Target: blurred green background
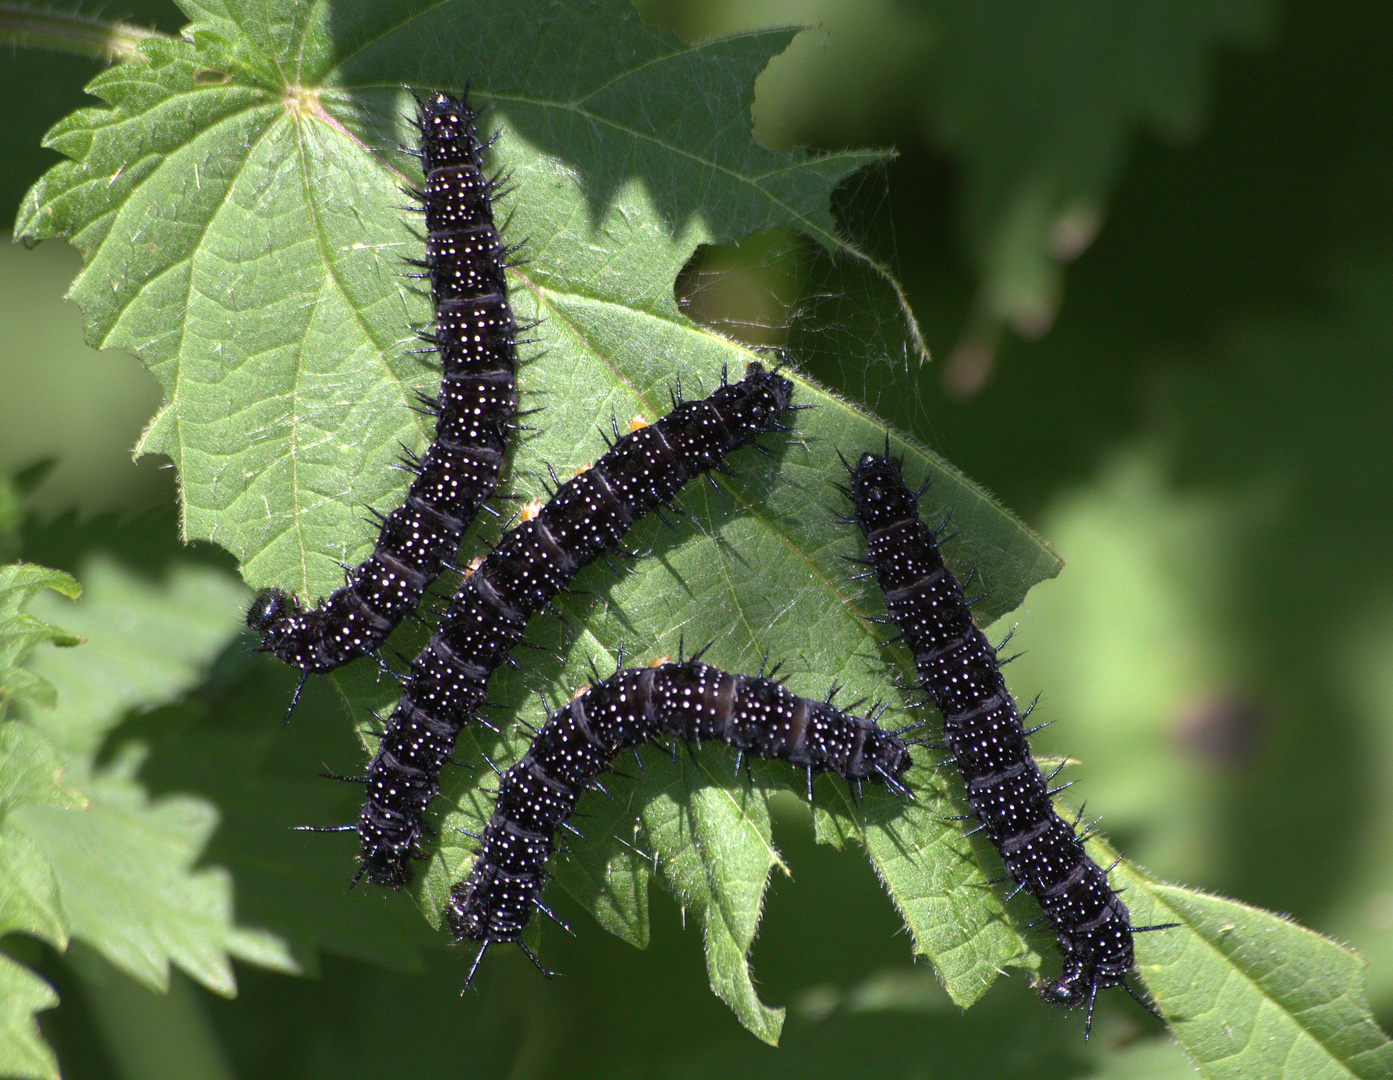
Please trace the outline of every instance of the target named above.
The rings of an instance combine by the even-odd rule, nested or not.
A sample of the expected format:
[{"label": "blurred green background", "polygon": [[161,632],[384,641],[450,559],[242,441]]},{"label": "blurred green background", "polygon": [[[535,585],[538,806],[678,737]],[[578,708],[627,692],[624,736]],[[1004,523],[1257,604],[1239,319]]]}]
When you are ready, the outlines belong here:
[{"label": "blurred green background", "polygon": [[[1021,657],[1007,672],[1018,697],[1043,692],[1036,751],[1079,759],[1076,790],[1127,857],[1162,876],[1283,912],[1358,949],[1370,960],[1369,993],[1385,1029],[1393,1019],[1393,180],[1392,10],[1386,3],[1044,4],[799,0],[699,3],[642,4],[644,18],[691,38],[791,22],[814,25],[759,81],[756,134],[772,146],[896,146],[900,156],[851,195],[856,231],[893,260],[934,356],[931,364],[822,347],[807,359],[820,378],[863,398],[992,491],[1053,543],[1069,565],[1014,614]],[[566,976],[546,984],[512,951],[491,956],[472,1001],[456,1002],[460,956],[439,950],[414,974],[332,957],[312,982],[238,967],[239,998],[224,1002],[178,978],[169,997],[153,996],[78,947],[63,960],[36,947],[31,957],[64,998],[43,1022],[69,1077],[455,1075],[766,1076],[857,1071],[883,1076],[1186,1076],[1189,1066],[1126,1001],[1101,1006],[1093,1043],[1081,1046],[1078,1021],[1042,1010],[1017,971],[962,1015],[910,957],[896,917],[863,859],[816,848],[795,810],[775,834],[796,878],[774,880],[753,962],[766,1000],[791,1006],[780,1050],[749,1037],[706,988],[699,937],[668,899],[655,897],[654,945],[638,953],[582,921],[578,942],[548,934],[546,959]],[[0,251],[5,346],[0,415],[0,469],[10,473],[50,456],[58,463],[34,492],[22,557],[73,571],[101,545],[144,572],[191,556],[175,546],[174,479],[155,460],[131,465],[128,449],[158,402],[154,381],[130,358],[84,347],[79,313],[60,299],[80,264],[71,248]],[[21,52],[5,68],[3,205],[12,206],[55,156],[38,147],[42,131],[81,103],[91,63]],[[788,262],[759,244],[709,255],[690,280],[744,261],[749,290],[699,287],[693,312],[777,326],[783,317],[759,306]],[[234,656],[204,708],[266,726],[289,676]],[[317,690],[277,746],[313,767],[331,752],[304,743],[345,727],[330,692]],[[185,20],[172,6],[133,8],[129,20],[176,32]]]}]

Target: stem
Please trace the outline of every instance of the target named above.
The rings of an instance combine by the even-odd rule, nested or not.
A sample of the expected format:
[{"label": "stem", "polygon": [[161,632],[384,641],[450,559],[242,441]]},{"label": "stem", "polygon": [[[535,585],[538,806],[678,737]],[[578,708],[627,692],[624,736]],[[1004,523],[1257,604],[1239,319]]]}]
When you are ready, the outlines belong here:
[{"label": "stem", "polygon": [[138,44],[148,38],[170,38],[159,31],[99,19],[72,12],[35,9],[22,4],[0,2],[0,41],[17,47],[38,48],[101,60],[138,60]]}]

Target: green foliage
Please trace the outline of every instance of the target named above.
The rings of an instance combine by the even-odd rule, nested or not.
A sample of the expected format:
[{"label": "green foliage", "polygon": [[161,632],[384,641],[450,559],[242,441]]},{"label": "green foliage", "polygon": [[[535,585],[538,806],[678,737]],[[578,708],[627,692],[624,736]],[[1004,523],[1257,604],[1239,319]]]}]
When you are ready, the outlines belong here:
[{"label": "green foliage", "polygon": [[[186,538],[215,537],[242,560],[247,578],[316,596],[336,583],[339,561],[363,558],[373,539],[360,503],[399,501],[401,474],[390,469],[401,441],[420,446],[423,421],[408,405],[435,377],[402,341],[403,321],[429,317],[396,274],[410,238],[394,205],[406,163],[381,149],[405,138],[406,95],[359,88],[307,46],[332,28],[305,24],[271,57],[193,35],[196,45],[150,42],[148,65],[112,69],[92,84],[113,108],[87,110],[55,128],[48,141],[70,156],[33,189],[19,229],[72,235],[88,262],[72,293],[86,311],[94,343],[133,350],[163,381],[168,399],[140,447],[169,454],[180,470]],[[670,380],[709,381],[724,365],[740,370],[753,354],[689,323],[678,313],[671,283],[699,243],[735,238],[758,227],[803,226],[849,257],[856,253],[832,231],[830,187],[873,156],[776,154],[751,142],[740,108],[755,72],[790,36],[782,32],[690,47],[647,31],[615,7],[542,8],[512,17],[537,22],[540,52],[590,40],[600,64],[555,86],[539,73],[520,83],[505,51],[471,72],[474,100],[493,107],[506,134],[494,147],[519,190],[509,227],[534,239],[511,290],[521,321],[537,321],[541,356],[523,372],[524,387],[549,394],[543,430],[520,447],[515,472],[525,494],[545,462],[564,474],[602,450],[592,432],[609,414],[660,415]],[[642,540],[661,545],[661,566],[605,587],[604,605],[565,604],[585,633],[564,646],[571,663],[548,676],[563,688],[616,661],[621,646],[676,650],[682,640],[717,642],[712,658],[742,670],[769,649],[789,664],[871,695],[881,683],[849,659],[875,653],[866,600],[848,603],[842,566],[853,539],[825,513],[838,449],[880,445],[886,436],[871,418],[805,382],[796,443],[777,452],[782,465],[689,497],[692,520],[671,539],[650,528]],[[696,911],[703,911],[712,984],[753,1031],[774,1042],[782,1013],[759,1004],[746,965],[774,852],[762,800],[710,788],[709,775],[645,776],[643,829],[671,890]],[[951,469],[911,450],[913,472],[936,475],[935,501],[954,510],[982,576],[999,587],[988,609],[1009,610],[1035,580],[1059,566],[1041,542]],[[949,938],[960,961],[943,969],[951,995],[968,1004],[1023,947],[986,890],[970,904],[905,904],[918,947],[931,955]],[[866,843],[896,895],[952,894],[978,872],[959,852],[935,887],[899,851],[939,849],[946,830],[927,798],[901,816],[879,798],[858,807],[843,793],[833,797],[843,832],[874,828]],[[587,898],[626,925],[642,927],[649,856],[603,844],[576,857],[594,881],[622,881]],[[454,817],[447,817],[421,893],[430,917],[471,856]],[[444,791],[475,827],[488,812],[483,765],[454,773]],[[365,664],[340,681],[355,707],[391,705]],[[257,85],[291,51],[325,86]],[[495,741],[460,747],[465,763],[501,756]],[[461,41],[498,32],[484,23],[450,26]],[[240,268],[231,282],[199,277],[232,263]],[[925,768],[924,789],[943,788]]]},{"label": "green foliage", "polygon": [[[137,449],[169,455],[181,472],[185,538],[215,538],[243,562],[247,579],[319,596],[339,584],[341,562],[358,562],[371,547],[361,510],[398,501],[400,445],[420,445],[429,425],[411,406],[437,379],[403,334],[429,321],[428,299],[401,277],[402,259],[416,244],[398,207],[414,169],[394,147],[411,142],[409,97],[398,85],[408,70],[416,86],[474,86],[474,98],[505,132],[495,149],[521,195],[512,203],[510,233],[530,239],[512,291],[519,322],[541,319],[548,393],[579,406],[565,424],[548,417],[547,434],[571,447],[614,407],[653,409],[664,401],[674,356],[694,355],[689,381],[741,357],[678,317],[671,283],[698,243],[732,241],[771,224],[804,228],[840,253],[865,258],[836,236],[828,207],[829,186],[878,155],[775,154],[752,143],[744,116],[754,73],[791,35],[781,31],[692,48],[653,34],[615,5],[537,6],[487,12],[426,5],[411,19],[396,5],[376,15],[385,25],[339,26],[331,10],[246,16],[245,38],[218,20],[194,33],[197,44],[149,42],[148,64],[113,67],[89,87],[114,107],[83,110],[55,127],[46,141],[74,161],[57,166],[29,193],[15,229],[22,237],[67,236],[83,251],[87,266],[73,287],[93,344],[133,351],[161,381],[167,400]],[[421,36],[476,45],[476,60],[466,65],[454,49],[433,49],[421,71],[408,67]],[[251,43],[283,17],[289,37],[264,51]],[[593,65],[546,64],[547,53],[593,54]],[[483,41],[525,43],[530,60],[477,45]],[[294,59],[296,77],[266,74]],[[516,36],[514,20],[537,30]]]},{"label": "green foliage", "polygon": [[[1192,138],[1204,119],[1207,57],[1217,43],[1252,43],[1265,37],[1276,19],[1268,0],[1233,0],[1185,5],[1146,2],[1118,5],[1105,0],[1071,0],[1022,12],[1007,3],[971,2],[930,5],[930,19],[953,46],[943,50],[942,88],[932,112],[946,139],[970,164],[972,186],[963,211],[987,285],[980,301],[985,314],[1016,326],[1024,334],[1039,334],[1055,320],[1063,289],[1063,265],[1087,248],[1099,228],[1128,143],[1137,127],[1150,128],[1175,141]],[[997,76],[984,84],[983,69]]]},{"label": "green foliage", "polygon": [[657,0],[656,6],[695,39],[781,19],[817,23],[822,33],[804,35],[771,64],[756,112],[757,128],[780,145],[855,139],[867,128],[892,131],[899,140],[915,128],[932,132],[935,147],[950,151],[961,181],[953,209],[977,276],[970,331],[985,347],[1005,323],[1030,338],[1046,332],[1057,316],[1064,291],[1066,269],[1096,238],[1138,130],[1175,142],[1191,142],[1203,129],[1209,107],[1212,56],[1219,50],[1268,42],[1279,20],[1273,0],[1200,0],[1193,2],[1066,0],[1024,7],[1004,0],[924,0],[887,4],[772,4],[765,0],[728,0],[716,5]]},{"label": "green foliage", "polygon": [[[672,282],[700,244],[740,241],[757,229],[798,228],[863,277],[900,318],[870,350],[896,356],[919,339],[896,282],[842,234],[829,208],[832,188],[878,155],[770,152],[750,140],[746,117],[755,76],[792,35],[773,31],[690,45],[643,27],[625,6],[537,2],[505,9],[465,5],[191,5],[188,40],[146,42],[143,62],[108,69],[91,86],[106,103],[60,122],[49,142],[68,157],[37,184],[21,208],[18,233],[71,238],[87,263],[74,288],[93,344],[135,352],[167,393],[139,448],[171,457],[179,474],[184,539],[212,539],[236,555],[246,580],[320,596],[372,546],[361,508],[399,501],[398,444],[421,447],[429,432],[410,404],[437,378],[405,333],[428,320],[427,300],[398,275],[418,243],[394,206],[416,169],[394,146],[410,139],[401,85],[470,89],[503,133],[490,153],[512,172],[509,236],[529,238],[510,290],[520,319],[540,321],[522,389],[547,392],[537,428],[514,448],[513,492],[540,495],[546,464],[564,476],[603,450],[595,429],[615,417],[661,415],[674,377],[697,394],[754,354],[679,315]],[[71,620],[89,643],[73,654],[48,653],[3,684],[38,702],[56,686],[58,709],[5,727],[3,862],[6,925],[62,948],[71,934],[150,987],[164,988],[170,961],[219,994],[233,992],[231,956],[276,971],[316,971],[326,951],[411,968],[430,932],[391,901],[342,895],[351,844],[284,834],[287,822],[337,822],[353,801],[322,795],[306,733],[267,734],[278,701],[207,673],[234,634],[246,594],[218,572],[181,570],[156,583],[96,561],[82,569],[89,606]],[[503,734],[466,733],[432,819],[440,834],[415,896],[430,921],[471,858],[467,837],[489,813],[490,760],[512,761],[541,712],[529,691],[569,692],[626,652],[641,659],[711,641],[714,663],[751,671],[768,650],[802,694],[844,683],[851,698],[887,696],[878,600],[845,574],[856,539],[833,522],[837,453],[885,443],[883,421],[799,377],[797,429],[769,463],[744,452],[735,477],[686,493],[674,532],[646,522],[633,538],[646,557],[617,581],[593,572],[558,606],[562,624],[536,627],[527,675],[504,673],[494,684]],[[714,746],[670,761],[658,754],[582,803],[584,837],[557,867],[558,883],[607,930],[640,947],[650,940],[649,878],[656,876],[701,927],[711,987],[754,1035],[776,1042],[785,1016],[756,993],[748,959],[774,868],[799,870],[775,845],[774,795],[801,782],[773,764],[733,777],[729,752]],[[1135,921],[1182,924],[1138,939],[1139,975],[1206,1076],[1387,1076],[1391,1052],[1369,1014],[1357,957],[1277,916],[1158,883],[1124,864]],[[977,1003],[1005,965],[1035,968],[1050,944],[1027,931],[1029,902],[1002,903],[993,853],[949,819],[962,808],[955,788],[921,750],[910,804],[872,790],[859,802],[829,778],[816,783],[811,824],[820,843],[860,846],[953,1004]],[[980,488],[898,432],[889,435],[913,475],[933,478],[927,504],[952,512],[959,539],[948,558],[990,585],[984,622],[1010,611],[1061,564],[1048,547]],[[30,1018],[54,997],[28,970],[5,959],[4,1068],[49,1076],[55,1067]],[[19,655],[39,642],[72,643],[19,610],[37,588],[65,583],[61,575],[17,567],[0,632]],[[332,681],[365,738],[398,690],[363,661]],[[799,928],[839,948],[840,922]],[[410,656],[425,634],[417,627],[393,643]],[[587,919],[571,919],[585,947],[599,935]],[[209,681],[221,693],[170,707]],[[903,682],[910,667],[893,648],[888,665]]]},{"label": "green foliage", "polygon": [[42,642],[71,647],[81,642],[79,637],[42,623],[21,610],[35,594],[44,589],[52,589],[75,599],[81,588],[70,576],[42,567],[18,565],[0,568],[0,721],[4,718],[15,702],[29,700],[41,706],[52,706],[55,699],[53,688],[21,666],[31,651]]},{"label": "green foliage", "polygon": [[[43,740],[17,723],[0,726],[0,747],[4,752],[3,784],[5,789],[0,826],[0,865],[5,872],[0,890],[0,933],[19,931],[63,948],[67,942],[66,926],[62,916],[55,877],[42,852],[25,835],[12,827],[8,819],[14,810],[28,805],[81,808],[81,796],[58,786],[63,763]],[[32,1014],[58,1004],[57,997],[45,982],[7,956],[0,958],[0,981],[5,986],[4,1007],[0,1014],[0,1066],[7,1075],[27,1077],[56,1075],[57,1063],[41,1037]]]},{"label": "green foliage", "polygon": [[1177,936],[1167,943],[1167,957],[1153,966],[1149,978],[1159,994],[1173,984],[1177,1035],[1206,1075],[1217,1077],[1290,1076],[1312,1077],[1386,1077],[1393,1062],[1387,1037],[1372,1019],[1362,985],[1365,965],[1361,959],[1335,943],[1279,917],[1237,903],[1178,888],[1151,883],[1147,916],[1178,919],[1195,932],[1193,937]]},{"label": "green foliage", "polygon": [[[163,588],[152,588],[109,565],[93,564],[82,576],[89,582],[82,607],[59,615],[84,630],[81,638],[50,631],[48,639],[83,647],[33,656],[27,670],[33,685],[46,687],[57,706],[1,728],[5,795],[0,840],[6,930],[21,930],[63,949],[72,935],[92,945],[113,964],[157,989],[166,987],[170,960],[220,994],[235,993],[229,954],[271,967],[292,968],[279,942],[263,932],[233,927],[230,881],[225,869],[194,869],[217,819],[216,807],[191,797],[151,800],[138,779],[139,753],[133,746],[109,764],[97,761],[105,736],[130,710],[164,703],[196,684],[207,664],[236,631],[235,604],[241,593],[219,573],[185,571]],[[19,1075],[47,1075],[32,1052],[32,1032],[11,1029],[6,1048]],[[31,593],[43,582],[75,594],[69,576],[33,567],[10,567],[6,576],[27,578]],[[34,1008],[54,1005],[51,993],[38,994],[34,977],[16,968],[6,977]],[[43,625],[30,615],[15,611],[4,620],[4,628]]]}]

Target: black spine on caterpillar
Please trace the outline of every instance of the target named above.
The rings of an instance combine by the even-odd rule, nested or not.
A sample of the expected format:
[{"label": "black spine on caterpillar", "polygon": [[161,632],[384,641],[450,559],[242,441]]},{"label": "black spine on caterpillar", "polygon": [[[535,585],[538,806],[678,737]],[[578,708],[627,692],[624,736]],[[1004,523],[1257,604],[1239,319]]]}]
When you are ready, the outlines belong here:
[{"label": "black spine on caterpillar", "polygon": [[883,730],[871,720],[847,714],[828,703],[795,696],[780,683],[767,678],[726,673],[695,659],[643,668],[621,669],[548,716],[525,755],[501,775],[495,809],[480,835],[481,849],[468,877],[453,886],[443,914],[457,941],[469,939],[482,943],[469,979],[490,944],[518,940],[535,907],[543,910],[541,895],[558,828],[571,816],[580,795],[627,749],[667,736],[690,742],[721,741],[758,758],[785,760],[812,772],[834,772],[853,785],[871,779],[904,794],[899,779],[912,763],[907,745],[897,734]]},{"label": "black spine on caterpillar", "polygon": [[516,417],[516,325],[507,300],[505,270],[509,254],[494,223],[492,209],[496,186],[484,173],[476,115],[465,101],[439,92],[417,104],[424,186],[411,193],[425,209],[426,258],[420,262],[431,282],[435,311],[435,327],[420,337],[439,354],[443,374],[438,394],[422,403],[437,416],[434,441],[423,455],[407,463],[415,475],[403,505],[384,517],[373,554],[359,566],[346,570],[345,584],[317,606],[306,609],[295,598],[276,588],[262,593],[247,613],[247,625],[261,635],[262,647],[286,663],[308,672],[327,672],[377,648],[418,605],[426,589],[457,554],[460,537],[498,485],[510,425]]},{"label": "black spine on caterpillar", "polygon": [[921,520],[917,506],[919,495],[904,484],[899,460],[866,452],[853,469],[847,493],[853,506],[852,519],[867,540],[867,560],[884,593],[888,612],[914,658],[920,683],[943,714],[944,742],[962,776],[969,808],[999,852],[1011,880],[1035,898],[1055,932],[1063,961],[1062,974],[1037,986],[1043,1000],[1064,1008],[1087,1007],[1085,1038],[1090,1030],[1093,1004],[1098,989],[1121,985],[1152,1013],[1156,1010],[1133,990],[1125,977],[1133,965],[1133,933],[1162,927],[1132,927],[1127,907],[1108,884],[1107,872],[1089,857],[1074,827],[1055,813],[1048,784],[1030,754],[1022,716],[1005,685],[995,651],[973,621],[962,587],[941,558],[934,530]]},{"label": "black spine on caterpillar", "polygon": [[605,455],[561,487],[536,516],[507,531],[498,545],[465,580],[444,613],[432,638],[411,663],[401,698],[389,720],[367,775],[367,795],[359,820],[362,861],[359,873],[376,883],[397,889],[410,880],[412,859],[418,855],[425,808],[436,793],[439,772],[451,754],[457,734],[484,701],[487,679],[522,635],[530,617],[553,600],[581,569],[616,546],[636,521],[673,498],[689,479],[720,465],[728,454],[783,426],[793,389],[791,381],[752,362],[741,382],[723,385],[706,399],[677,403],[668,415],[619,439]]}]

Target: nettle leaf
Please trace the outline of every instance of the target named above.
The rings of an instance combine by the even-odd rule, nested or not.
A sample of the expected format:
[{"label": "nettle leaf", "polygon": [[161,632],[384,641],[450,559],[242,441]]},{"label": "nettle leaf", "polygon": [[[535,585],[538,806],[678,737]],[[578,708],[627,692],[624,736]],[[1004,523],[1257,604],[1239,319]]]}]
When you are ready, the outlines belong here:
[{"label": "nettle leaf", "polygon": [[47,941],[59,948],[67,947],[67,926],[51,865],[29,838],[15,828],[8,818],[18,807],[33,806],[70,810],[85,808],[87,799],[60,780],[65,767],[61,757],[43,737],[23,724],[9,723],[0,728],[0,744],[4,765],[0,772],[0,868],[0,935],[17,930]]},{"label": "nettle leaf", "polygon": [[53,1008],[58,1004],[58,997],[45,981],[7,956],[0,954],[0,1075],[45,1080],[59,1077],[58,1064],[53,1053],[44,1040],[34,1016],[38,1012]]},{"label": "nettle leaf", "polygon": [[75,600],[82,589],[68,574],[34,565],[17,564],[0,567],[0,721],[4,718],[14,703],[26,700],[41,706],[51,706],[56,698],[52,686],[21,665],[36,646],[45,643],[69,647],[81,643],[81,637],[40,621],[22,610],[36,594],[47,588]]},{"label": "nettle leaf", "polygon": [[[67,616],[87,640],[82,649],[40,653],[30,660],[33,672],[57,689],[57,705],[0,729],[15,750],[0,759],[6,794],[1,841],[13,906],[15,891],[26,881],[31,909],[45,913],[51,925],[40,934],[61,947],[70,935],[85,940],[114,964],[154,989],[165,988],[171,960],[212,990],[233,994],[232,955],[270,967],[294,969],[280,942],[268,934],[235,924],[230,877],[224,869],[196,866],[219,819],[215,806],[189,795],[151,799],[137,777],[146,752],[138,742],[123,742],[108,761],[98,761],[107,735],[130,712],[166,704],[200,683],[211,660],[238,634],[237,608],[246,593],[223,573],[203,568],[180,568],[157,586],[104,559],[93,559],[82,571],[87,595]],[[38,933],[34,919],[16,929]],[[35,613],[48,614],[40,597]]]},{"label": "nettle leaf", "polygon": [[1174,1034],[1204,1076],[1215,1078],[1371,1078],[1393,1075],[1393,1045],[1373,1017],[1364,989],[1365,961],[1351,950],[1281,917],[1233,901],[1158,883],[1133,869],[1120,867],[1118,880],[1130,885],[1127,900],[1137,924],[1179,922],[1177,929],[1147,935],[1146,950],[1139,962],[1140,973],[1167,1013]]},{"label": "nettle leaf", "polygon": [[[214,538],[238,556],[247,581],[317,597],[339,584],[339,564],[364,558],[375,538],[363,509],[395,506],[407,479],[391,469],[402,443],[419,451],[430,429],[411,404],[438,379],[430,359],[413,353],[410,327],[428,324],[428,298],[402,275],[402,258],[420,252],[399,189],[419,175],[397,144],[410,138],[404,85],[470,91],[502,131],[491,157],[511,172],[515,193],[499,205],[529,261],[510,272],[511,296],[520,321],[539,320],[520,386],[546,408],[514,449],[513,494],[541,495],[547,465],[563,476],[604,450],[595,428],[616,417],[661,415],[674,380],[705,394],[727,364],[738,372],[753,354],[681,317],[672,282],[700,243],[737,242],[761,228],[799,228],[897,299],[899,287],[839,233],[829,210],[832,187],[878,154],[775,154],[751,142],[746,119],[754,76],[791,38],[784,30],[691,45],[642,27],[626,3],[294,5],[187,6],[195,21],[184,41],[145,43],[145,62],[109,69],[91,87],[107,104],[59,123],[48,141],[71,159],[46,175],[25,200],[16,231],[25,237],[66,236],[82,249],[87,267],[73,288],[94,344],[134,351],[160,379],[168,396],[140,448],[170,455],[180,473],[185,538]],[[533,629],[525,674],[502,672],[493,685],[501,734],[466,731],[434,814],[440,837],[417,893],[430,919],[471,857],[456,827],[478,828],[489,812],[490,769],[515,759],[542,710],[528,691],[568,692],[615,663],[709,644],[712,663],[754,671],[768,653],[804,695],[844,683],[848,698],[882,699],[913,674],[903,652],[882,653],[881,599],[847,576],[857,539],[832,520],[843,453],[885,445],[886,429],[873,415],[799,379],[797,430],[765,461],[746,450],[733,461],[739,475],[687,491],[675,529],[644,522],[631,540],[646,555],[618,579],[592,571]],[[640,945],[648,939],[647,883],[655,872],[703,925],[712,985],[754,1033],[773,1042],[783,1014],[759,1001],[745,963],[770,871],[782,862],[771,841],[767,796],[802,784],[784,766],[758,763],[738,777],[726,747],[655,755],[582,803],[587,835],[557,867],[558,882],[608,929]],[[1388,1053],[1355,986],[1361,973],[1351,954],[1269,915],[1156,884],[1124,866],[1138,923],[1180,921],[1183,926],[1138,940],[1139,973],[1206,1074],[1234,1074],[1233,1018],[1245,1014],[1273,1040],[1243,1052],[1285,1047],[1299,1067],[1259,1062],[1272,1075],[1376,1075]],[[169,955],[226,991],[226,953],[288,968],[275,940],[230,929],[220,873],[188,869],[210,824],[201,805],[145,802],[124,756],[91,785],[103,832],[71,833],[72,808],[23,808],[25,835],[51,842],[57,879],[86,905],[72,932],[124,934],[107,955],[156,982]],[[828,777],[815,784],[814,821],[820,840],[863,845],[914,936],[960,1005],[980,997],[1003,964],[1038,964],[1027,900],[1001,905],[995,852],[948,820],[962,802],[923,753],[910,776],[913,804],[871,790],[859,801]],[[954,571],[984,581],[983,622],[1008,612],[1060,563],[1043,542],[952,468],[890,433],[911,474],[933,479],[925,511],[951,512],[959,538],[946,554]],[[335,679],[365,733],[399,690],[363,660]],[[100,850],[161,868],[139,882],[113,865],[84,867]],[[155,942],[128,915],[143,908],[181,917]],[[84,747],[110,727],[99,715],[61,728]],[[40,882],[25,894],[32,925],[55,895]],[[200,602],[228,625],[241,601],[230,594]],[[392,645],[410,656],[426,632],[407,628]],[[142,823],[155,839],[133,852],[129,824]],[[486,525],[466,540],[466,559],[497,531]]]},{"label": "nettle leaf", "polygon": [[[60,780],[65,763],[44,738],[22,724],[3,721],[0,725],[0,938],[15,931],[42,939],[61,949],[67,947],[68,929],[54,872],[41,851],[11,820],[14,810],[27,806],[73,809],[84,806],[84,798]],[[51,706],[57,696],[51,682],[20,666],[38,644],[77,645],[82,639],[21,610],[42,590],[51,589],[73,599],[82,591],[70,575],[31,564],[0,567],[0,715],[11,703],[26,701],[32,706]],[[11,958],[0,955],[0,1074],[19,1077],[56,1077],[57,1065],[39,1030],[34,1014],[58,1005],[58,997],[47,983]]]},{"label": "nettle leaf", "polygon": [[[234,604],[242,591],[223,575],[203,570],[179,572],[169,585],[158,589],[104,563],[92,563],[83,574],[89,589],[76,607],[36,591],[47,586],[75,599],[80,590],[71,576],[30,566],[4,568],[5,627],[13,642],[83,643],[82,649],[44,650],[27,657],[30,683],[48,692],[30,702],[29,717],[0,724],[0,935],[18,931],[66,949],[70,935],[82,938],[147,985],[165,987],[170,959],[215,990],[232,993],[230,952],[269,966],[288,966],[277,943],[265,934],[233,926],[229,883],[225,871],[193,868],[218,818],[213,806],[188,797],[151,802],[134,778],[141,755],[128,753],[100,769],[94,763],[104,736],[131,709],[165,703],[198,682],[209,661],[237,633]],[[57,1071],[31,1014],[57,1004],[57,998],[41,979],[5,957],[0,964],[7,1006],[0,1020],[0,1064],[6,1075],[51,1076]],[[61,620],[82,631],[80,636],[54,630],[45,620]],[[33,615],[16,610],[27,600]],[[21,660],[26,649],[8,649]]]},{"label": "nettle leaf", "polygon": [[[626,3],[521,4],[235,4],[197,9],[186,41],[145,43],[146,62],[109,69],[90,86],[108,105],[79,112],[53,129],[48,143],[70,157],[34,186],[16,228],[25,237],[68,236],[87,262],[73,289],[95,345],[135,352],[164,385],[167,399],[139,446],[172,457],[180,476],[185,539],[212,538],[238,556],[247,581],[319,597],[341,583],[339,564],[365,558],[376,535],[364,509],[396,506],[408,479],[393,468],[402,444],[420,451],[431,426],[412,406],[439,379],[431,357],[414,354],[411,328],[429,324],[429,298],[403,275],[403,259],[421,251],[399,187],[420,177],[414,160],[398,151],[412,105],[401,85],[469,91],[501,133],[490,154],[515,191],[497,206],[528,260],[509,273],[517,319],[538,324],[519,386],[544,408],[513,450],[512,494],[541,495],[548,466],[564,476],[604,451],[597,426],[664,413],[675,380],[697,396],[754,357],[748,349],[685,320],[673,299],[674,278],[700,244],[738,241],[758,229],[789,226],[811,234],[839,259],[881,271],[838,233],[829,209],[834,184],[881,155],[774,153],[751,141],[747,113],[755,75],[792,37],[780,30],[691,45],[643,27]],[[588,668],[711,643],[710,661],[730,670],[755,670],[767,652],[805,695],[844,683],[848,698],[885,699],[910,673],[905,655],[882,656],[878,597],[848,576],[859,542],[830,516],[840,505],[838,455],[886,445],[885,425],[862,409],[799,379],[797,429],[764,460],[745,450],[732,461],[739,475],[687,491],[675,530],[645,521],[631,540],[646,555],[616,581],[599,567],[534,628],[526,675],[503,672],[493,685],[501,736],[469,731],[443,784],[439,842],[419,886],[424,910],[436,920],[443,893],[471,858],[454,826],[479,824],[489,806],[482,752],[504,765],[522,750],[520,718],[539,719],[528,690],[570,691],[588,680]],[[712,984],[751,1030],[772,1042],[782,1014],[759,1003],[745,963],[769,871],[777,862],[763,800],[767,790],[800,783],[781,767],[756,765],[748,782],[715,747],[611,786],[619,801],[609,830],[594,828],[558,876],[603,924],[639,944],[647,938],[646,889],[652,867],[704,926]],[[946,822],[948,787],[924,759],[911,775],[912,805],[870,791],[861,803],[828,779],[816,785],[818,836],[863,843],[923,952],[933,959],[955,1001],[975,1001],[1005,963],[1036,962],[979,868],[983,853]],[[952,514],[959,536],[948,561],[991,591],[978,613],[987,622],[1012,609],[1061,563],[1041,540],[953,468],[891,433],[911,475],[933,479],[927,508]],[[399,692],[369,661],[350,666],[336,681],[365,730]],[[464,542],[467,561],[498,529],[487,524]],[[392,646],[409,657],[424,635],[407,628]],[[634,849],[617,841],[640,825]]]}]

